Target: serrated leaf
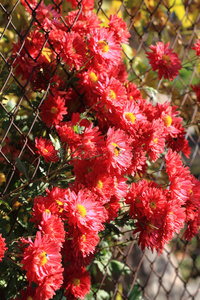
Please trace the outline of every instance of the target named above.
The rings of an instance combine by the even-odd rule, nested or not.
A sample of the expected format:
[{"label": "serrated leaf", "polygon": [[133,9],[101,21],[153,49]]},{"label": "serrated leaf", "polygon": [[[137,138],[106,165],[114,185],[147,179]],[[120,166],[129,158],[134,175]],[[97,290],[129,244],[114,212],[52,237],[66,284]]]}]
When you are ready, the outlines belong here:
[{"label": "serrated leaf", "polygon": [[27,180],[28,180],[28,176],[26,168],[25,163],[24,163],[17,157],[15,157],[15,161],[17,162],[16,166],[19,171],[24,174]]}]

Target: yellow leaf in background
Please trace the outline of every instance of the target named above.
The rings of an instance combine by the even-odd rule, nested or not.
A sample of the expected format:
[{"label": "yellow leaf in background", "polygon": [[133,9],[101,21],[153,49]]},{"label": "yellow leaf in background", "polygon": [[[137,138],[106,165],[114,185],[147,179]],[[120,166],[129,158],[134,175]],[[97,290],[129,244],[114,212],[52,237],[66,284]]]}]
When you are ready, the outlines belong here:
[{"label": "yellow leaf in background", "polygon": [[117,15],[117,16],[123,19],[123,17],[122,12],[120,8],[122,4],[120,0],[109,2],[111,1],[106,1],[104,0],[103,3],[102,7],[103,11],[105,11],[108,17],[108,18],[106,17],[104,13],[100,12],[98,15],[101,20],[104,23],[100,26],[107,26],[109,20],[108,19],[112,13],[112,15],[118,14]]},{"label": "yellow leaf in background", "polygon": [[[122,300],[121,294],[118,292],[116,296],[115,300]],[[122,293],[123,292],[123,288],[121,283],[119,283],[118,290]]]},{"label": "yellow leaf in background", "polygon": [[4,173],[0,173],[0,187],[5,181],[6,183],[6,178]]},{"label": "yellow leaf in background", "polygon": [[198,9],[194,9],[192,13],[186,13],[184,4],[183,4],[182,0],[169,0],[169,5],[173,7],[170,10],[171,14],[173,11],[181,22],[181,24],[183,28],[187,28],[193,25],[196,19],[199,12]]}]

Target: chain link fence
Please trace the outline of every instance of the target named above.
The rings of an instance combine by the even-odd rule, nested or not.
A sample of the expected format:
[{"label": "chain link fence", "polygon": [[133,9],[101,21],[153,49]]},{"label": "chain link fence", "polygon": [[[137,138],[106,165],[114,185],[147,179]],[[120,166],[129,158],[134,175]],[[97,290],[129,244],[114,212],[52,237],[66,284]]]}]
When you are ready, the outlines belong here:
[{"label": "chain link fence", "polygon": [[[19,0],[1,0],[0,9],[0,121],[1,125],[0,132],[0,194],[2,203],[11,202],[13,210],[12,220],[9,230],[9,234],[18,221],[18,214],[21,207],[20,202],[21,186],[23,186],[24,192],[28,191],[28,185],[23,178],[23,165],[19,162],[25,158],[34,165],[34,171],[31,175],[29,184],[37,184],[36,173],[40,165],[40,160],[34,161],[36,157],[35,148],[30,137],[35,126],[39,132],[44,125],[39,115],[41,106],[48,93],[55,95],[52,87],[56,82],[56,71],[61,67],[66,77],[70,75],[57,52],[54,58],[49,56],[48,48],[55,50],[51,43],[48,30],[41,21],[36,11],[43,1],[24,1],[27,8],[30,12],[30,18]],[[199,62],[194,61],[195,53],[191,48],[200,35],[200,0],[144,0],[110,1],[102,0],[95,3],[95,12],[106,24],[111,14],[117,13],[127,24],[131,36],[129,40],[130,46],[124,45],[123,54],[130,80],[136,83],[145,98],[162,103],[167,100],[178,106],[187,128],[187,137],[192,150],[189,160],[183,156],[184,161],[196,178],[200,179],[200,133],[200,108],[195,94],[191,88],[191,84],[199,84],[200,72]],[[108,294],[113,291],[109,299],[137,299],[156,300],[200,299],[200,240],[198,236],[189,243],[182,240],[181,235],[173,239],[160,256],[147,250],[142,252],[137,245],[136,238],[121,226],[118,239],[114,241],[111,250],[113,255],[106,257],[105,261],[98,260],[98,269],[104,269],[104,273],[96,271],[94,262],[90,267],[92,278],[92,287],[96,285],[98,289],[91,288],[92,297],[96,299],[107,299],[99,296],[98,291],[103,289]],[[159,41],[170,42],[170,45],[178,55],[184,67],[174,82],[167,82],[161,79],[158,84],[145,56],[149,46]],[[77,2],[78,13],[70,25],[65,23],[65,15],[69,10],[69,4],[65,1],[52,1],[50,2],[58,13],[62,10],[62,26],[67,26],[68,31],[76,24],[83,9],[82,1]],[[36,22],[42,35],[42,46],[35,56],[29,52],[29,42],[32,25]],[[29,58],[29,65],[25,66],[21,60],[20,68],[26,68],[24,79],[16,74],[16,62],[22,53]],[[39,103],[33,100],[38,97],[37,93],[32,91],[32,79],[37,87],[37,82],[43,85],[43,93]],[[114,275],[109,272],[110,264],[114,259],[122,263]],[[41,54],[46,57],[46,63],[39,71],[35,63]],[[81,96],[74,86],[75,98],[80,100],[74,105],[81,105]],[[107,251],[102,237],[99,247],[100,251]],[[43,68],[47,68],[49,76],[44,76]],[[20,180],[22,185],[16,186],[16,180]],[[19,47],[12,49],[18,43]]]}]

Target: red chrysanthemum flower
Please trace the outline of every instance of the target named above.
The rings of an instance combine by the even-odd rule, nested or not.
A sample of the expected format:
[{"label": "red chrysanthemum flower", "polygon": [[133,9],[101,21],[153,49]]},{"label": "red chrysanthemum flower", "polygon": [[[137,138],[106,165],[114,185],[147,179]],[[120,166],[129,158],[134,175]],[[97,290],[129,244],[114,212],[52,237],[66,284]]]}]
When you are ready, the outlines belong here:
[{"label": "red chrysanthemum flower", "polygon": [[188,200],[186,202],[186,218],[185,223],[188,225],[184,234],[184,238],[188,240],[191,240],[193,236],[197,235],[199,229],[200,223],[200,201],[199,203],[200,195],[200,183],[195,177],[191,175],[192,188],[190,191]]},{"label": "red chrysanthemum flower", "polygon": [[170,148],[165,158],[166,162],[166,170],[169,177],[170,184],[169,188],[170,194],[172,200],[177,200],[183,205],[184,205],[186,200],[188,199],[190,191],[192,188],[192,181],[191,183],[192,178],[188,167],[184,167],[182,164],[181,158],[180,157],[176,152],[172,152],[172,151]]},{"label": "red chrysanthemum flower", "polygon": [[161,251],[164,247],[165,243],[169,242],[173,237],[175,233],[180,233],[180,230],[184,227],[185,215],[185,207],[180,206],[180,203],[175,200],[173,200],[167,202],[165,210],[165,215],[163,219],[162,220],[163,222],[160,234],[160,245]]},{"label": "red chrysanthemum flower", "polygon": [[23,258],[21,262],[23,266],[22,265],[22,270],[26,270],[27,280],[32,281],[39,284],[43,281],[45,277],[54,272],[54,270],[57,274],[58,270],[62,271],[61,264],[60,246],[50,239],[48,235],[44,235],[42,236],[40,231],[38,231],[34,242],[29,238],[26,240],[22,240],[23,244],[28,245],[23,251]]},{"label": "red chrysanthemum flower", "polygon": [[[77,258],[80,254],[81,253],[84,258],[88,256],[93,253],[94,253],[95,249],[96,246],[99,240],[98,232],[97,231],[89,230],[89,229],[83,233],[78,230],[77,229],[76,227],[72,227],[72,229],[71,231],[69,227],[68,233],[68,237],[72,237],[72,248],[74,249],[74,253]],[[72,235],[71,233],[72,230]]]},{"label": "red chrysanthemum flower", "polygon": [[[128,100],[130,101],[134,101],[140,99],[142,99],[142,96],[140,91],[136,86],[134,83],[128,82],[125,86]],[[145,103],[146,105],[146,101],[145,99]]]},{"label": "red chrysanthemum flower", "polygon": [[5,237],[4,239],[0,233],[0,261],[1,263],[3,256],[4,258],[4,254],[7,249],[5,241]]},{"label": "red chrysanthemum flower", "polygon": [[105,154],[107,158],[108,171],[112,173],[122,175],[120,174],[125,174],[127,170],[130,166],[131,165],[132,153],[131,140],[128,136],[124,131],[119,129],[115,130],[113,129],[115,128],[109,128],[107,133],[106,146],[106,152]]},{"label": "red chrysanthemum flower", "polygon": [[85,190],[80,190],[77,195],[73,192],[69,193],[71,194],[71,199],[68,204],[68,211],[65,215],[69,218],[67,223],[71,226],[77,226],[83,233],[89,228],[92,230],[96,231],[100,231],[104,229],[104,227],[103,223],[105,222],[106,218],[106,212],[103,206],[95,200],[96,198],[97,197],[88,190],[84,189]]},{"label": "red chrysanthemum flower", "polygon": [[54,215],[58,215],[63,219],[64,211],[67,206],[65,195],[67,194],[67,190],[61,189],[57,188],[59,187],[54,187],[51,191],[47,189],[46,191],[47,193],[47,197],[44,197],[40,196],[35,198],[34,200],[34,204],[32,213],[32,217],[29,221],[40,224],[43,219],[43,214],[44,212],[48,214]]},{"label": "red chrysanthemum flower", "polygon": [[165,142],[164,127],[163,123],[159,118],[158,120],[154,120],[150,123],[148,123],[148,125],[146,129],[146,131],[143,137],[144,139],[145,144],[144,145],[144,150],[146,150],[147,151],[152,162],[154,162],[159,158],[159,154],[163,153],[164,151]]},{"label": "red chrysanthemum flower", "polygon": [[199,103],[200,103],[200,84],[196,85],[195,83],[195,85],[191,85],[192,88],[196,95],[196,97]]},{"label": "red chrysanthemum flower", "polygon": [[56,215],[51,215],[51,212],[49,212],[49,213],[45,211],[43,214],[43,219],[38,227],[40,231],[44,234],[48,234],[50,239],[52,240],[60,246],[62,245],[62,244],[65,240],[65,236],[64,225],[61,219],[61,218]]},{"label": "red chrysanthemum flower", "polygon": [[[75,10],[75,11],[68,12],[68,14],[65,18],[65,21],[67,25],[71,28],[71,32],[72,31],[79,33],[79,35],[84,37],[96,28],[100,28],[101,26],[101,22],[97,15],[93,10],[85,11],[80,14],[78,14],[79,12],[79,10]],[[72,0],[75,1],[77,0]],[[77,18],[78,15],[78,20]]]},{"label": "red chrysanthemum flower", "polygon": [[199,56],[200,56],[200,40],[198,39],[196,44],[193,45],[195,46],[190,48],[193,49],[196,51],[196,55]]},{"label": "red chrysanthemum flower", "polygon": [[[113,177],[108,175],[108,173],[102,170],[102,166],[99,170],[96,170],[90,174],[89,175],[87,179],[88,179],[88,184],[92,191],[98,196],[98,200],[103,204],[108,202],[112,194],[113,195],[115,191],[115,190]],[[90,186],[91,183],[91,188]]]},{"label": "red chrysanthemum flower", "polygon": [[50,93],[49,95],[42,105],[41,108],[41,115],[40,113],[43,122],[46,123],[47,127],[51,127],[53,125],[57,125],[63,120],[63,116],[67,114],[67,109],[65,106],[65,99],[60,97],[59,95],[52,96]]},{"label": "red chrysanthemum flower", "polygon": [[39,140],[36,136],[35,143],[35,145],[38,150],[35,152],[38,153],[40,155],[42,155],[47,163],[51,162],[55,162],[59,160],[59,157],[57,155],[58,152],[55,148],[52,142],[51,141],[41,137],[40,138]]},{"label": "red chrysanthemum flower", "polygon": [[163,219],[168,202],[165,194],[162,188],[161,188],[154,182],[148,182],[145,180],[143,180],[138,183],[132,183],[129,191],[126,197],[126,203],[130,205],[130,216],[137,220],[136,225],[135,233],[139,232],[139,239],[138,243],[141,244],[141,248],[150,247],[153,251],[154,247],[158,251],[163,250],[162,241],[164,238],[162,235]]},{"label": "red chrysanthemum flower", "polygon": [[128,45],[128,40],[130,37],[131,36],[128,30],[125,22],[120,18],[116,15],[110,15],[108,26],[109,26],[109,30],[113,32],[114,34],[114,36],[117,42],[121,44],[122,43],[127,43]]},{"label": "red chrysanthemum flower", "polygon": [[56,126],[56,131],[57,129],[58,134],[60,137],[62,142],[66,142],[70,147],[77,148],[81,145],[81,138],[79,134],[75,132],[75,129],[73,125],[71,125],[71,122],[66,122],[68,123],[61,123],[61,124]]},{"label": "red chrysanthemum flower", "polygon": [[107,69],[106,71],[106,68],[104,72],[100,72],[92,67],[89,67],[88,69],[83,72],[78,73],[77,76],[79,79],[78,86],[81,92],[86,92],[87,96],[92,97],[98,97],[99,95],[99,94],[96,89],[98,82],[102,82],[101,83],[105,82],[105,76]]},{"label": "red chrysanthemum flower", "polygon": [[142,111],[141,112],[135,101],[131,101],[133,102],[128,102],[125,106],[121,114],[120,113],[121,124],[122,128],[126,131],[128,130],[133,136],[136,134],[136,130],[142,125],[140,124],[146,120],[146,116],[144,115]]},{"label": "red chrysanthemum flower", "polygon": [[118,200],[120,200],[125,197],[126,197],[128,189],[127,180],[124,176],[114,176],[114,184],[115,188],[114,195]]},{"label": "red chrysanthemum flower", "polygon": [[[73,227],[69,227],[69,236],[68,234],[69,239],[66,239],[61,250],[62,255],[64,259],[64,266],[68,266],[73,262],[74,269],[75,268],[80,268],[84,266],[86,266],[90,264],[92,259],[94,259],[94,253],[91,252],[95,249],[93,249],[93,245],[98,236],[98,233],[93,231],[88,230],[88,232],[84,233],[79,232],[77,228]],[[89,240],[85,245],[87,248],[87,244],[89,249],[83,248],[81,249],[84,251],[83,252],[78,249],[79,246],[83,247],[83,243],[82,245],[79,245],[73,243],[77,241],[75,237],[74,242],[73,241],[73,233],[70,232],[76,231],[78,235],[82,236],[81,240],[82,239],[84,239],[84,234],[85,236],[89,233],[94,233],[94,238],[90,239],[89,237]],[[89,245],[88,245],[90,240],[91,244]],[[88,250],[88,254],[87,253]]]},{"label": "red chrysanthemum flower", "polygon": [[139,143],[139,147],[133,140],[132,145],[132,158],[131,165],[127,172],[127,173],[132,175],[134,177],[137,172],[140,177],[145,174],[147,167],[147,161],[146,153],[141,147]]},{"label": "red chrysanthemum flower", "polygon": [[184,155],[185,155],[188,159],[191,151],[190,145],[189,147],[189,142],[190,141],[186,140],[186,133],[184,127],[179,123],[178,123],[173,127],[176,128],[178,132],[179,131],[177,134],[173,134],[173,136],[169,134],[166,138],[166,143],[167,147],[172,149],[174,151],[178,152],[182,151]]},{"label": "red chrysanthemum flower", "polygon": [[93,57],[93,62],[95,65],[99,65],[103,64],[108,66],[117,65],[121,59],[121,49],[118,43],[116,42],[112,32],[111,32],[106,28],[102,28],[98,30],[96,29],[95,29],[88,38],[88,48],[90,52]]},{"label": "red chrysanthemum flower", "polygon": [[90,286],[91,282],[89,272],[86,271],[84,267],[78,269],[74,269],[74,268],[73,264],[72,266],[65,270],[65,277],[66,275],[63,286],[65,290],[65,295],[67,298],[68,299],[76,299],[77,297],[81,299],[84,299],[86,294],[89,293],[90,289]]},{"label": "red chrysanthemum flower", "polygon": [[79,34],[72,31],[71,30],[71,34],[67,33],[65,36],[65,40],[63,44],[63,50],[60,54],[60,55],[63,59],[64,62],[69,65],[70,69],[76,68],[76,70],[80,69],[86,62],[88,58],[86,54],[87,52],[86,48],[86,44],[84,41],[83,37],[79,35]]},{"label": "red chrysanthemum flower", "polygon": [[120,112],[123,108],[125,102],[127,101],[126,90],[122,83],[118,80],[116,80],[113,76],[109,81],[108,77],[105,84],[101,84],[101,82],[99,82],[96,88],[98,89],[101,101],[102,106],[107,110],[109,110],[111,112],[120,110]]},{"label": "red chrysanthemum flower", "polygon": [[120,208],[120,205],[119,200],[116,196],[112,195],[109,201],[110,202],[107,202],[104,206],[107,211],[108,215],[107,223],[108,221],[108,223],[112,220],[117,217],[118,212]]},{"label": "red chrysanthemum flower", "polygon": [[[63,282],[63,269],[62,269],[58,267],[57,271],[56,269],[49,273],[40,284],[36,289],[34,300],[47,300],[52,299],[55,294],[55,291],[59,289],[61,286]],[[28,297],[27,300],[29,299]]]},{"label": "red chrysanthemum flower", "polygon": [[[83,158],[88,158],[96,155],[100,155],[102,152],[102,148],[104,145],[104,139],[98,127],[93,127],[93,122],[89,127],[85,129],[84,133],[82,134],[82,138],[81,142],[82,146],[80,149],[80,153],[85,157]],[[78,155],[78,153],[75,154]]]},{"label": "red chrysanthemum flower", "polygon": [[172,49],[169,48],[169,41],[166,45],[162,42],[158,42],[155,46],[152,45],[149,47],[152,52],[146,52],[148,58],[152,67],[153,71],[158,71],[159,80],[160,79],[164,76],[165,79],[169,79],[172,80],[179,74],[179,70],[183,67],[181,67],[181,63],[176,53],[172,52]]}]

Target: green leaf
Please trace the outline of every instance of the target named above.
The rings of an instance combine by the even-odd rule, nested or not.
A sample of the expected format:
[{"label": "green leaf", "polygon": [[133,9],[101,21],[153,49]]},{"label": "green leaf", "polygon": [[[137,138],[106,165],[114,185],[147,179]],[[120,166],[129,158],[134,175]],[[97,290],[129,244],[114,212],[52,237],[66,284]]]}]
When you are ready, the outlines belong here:
[{"label": "green leaf", "polygon": [[131,271],[129,267],[127,266],[122,262],[116,260],[112,260],[109,265],[109,269],[110,268],[112,273],[117,274],[130,274]]},{"label": "green leaf", "polygon": [[110,298],[110,297],[109,293],[104,290],[98,290],[97,295],[96,293],[97,297],[97,300],[109,300]]},{"label": "green leaf", "polygon": [[0,200],[0,205],[5,205],[8,210],[11,211],[12,209],[6,201],[2,200]]},{"label": "green leaf", "polygon": [[143,300],[142,293],[142,292],[139,287],[137,283],[136,283],[133,288],[131,292],[128,297],[129,300]]},{"label": "green leaf", "polygon": [[15,157],[15,161],[17,162],[16,166],[19,171],[24,174],[27,180],[28,180],[28,176],[26,168],[25,163],[21,161],[18,157]]}]

